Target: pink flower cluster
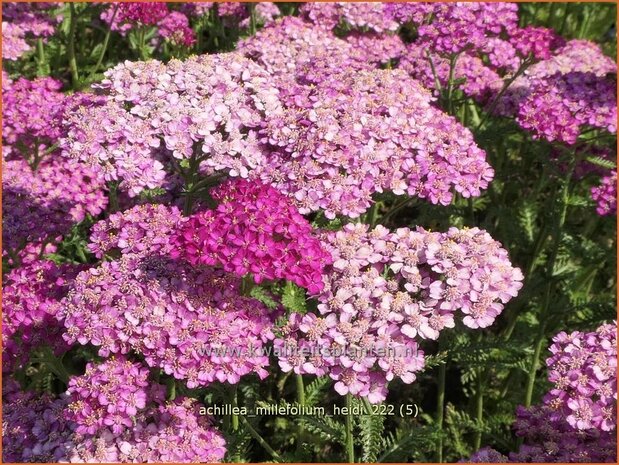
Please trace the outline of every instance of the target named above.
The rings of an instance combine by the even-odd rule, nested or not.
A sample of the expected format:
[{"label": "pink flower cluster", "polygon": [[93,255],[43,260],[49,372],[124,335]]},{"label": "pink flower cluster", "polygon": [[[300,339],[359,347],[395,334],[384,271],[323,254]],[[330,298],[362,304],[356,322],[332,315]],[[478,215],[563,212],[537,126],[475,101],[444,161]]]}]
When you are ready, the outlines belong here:
[{"label": "pink flower cluster", "polygon": [[424,365],[423,352],[418,350],[417,339],[437,339],[441,331],[455,326],[454,313],[459,310],[464,315],[463,323],[470,328],[483,328],[491,325],[506,303],[518,293],[523,277],[519,269],[512,266],[504,249],[486,233],[476,228],[461,230],[452,227],[447,233],[431,233],[420,228],[413,230],[401,228],[392,233],[381,225],[372,230],[365,224],[348,224],[340,231],[326,234],[325,244],[332,254],[333,264],[325,276],[325,290],[319,297],[319,317],[313,314],[292,314],[275,343],[280,349],[280,367],[285,371],[321,376],[328,375],[336,381],[335,390],[341,394],[351,393],[377,403],[385,399],[387,382],[397,378],[410,384]]},{"label": "pink flower cluster", "polygon": [[158,34],[176,44],[191,47],[196,41],[195,34],[189,24],[189,20],[185,14],[179,11],[171,11],[168,4],[164,2],[122,2],[117,5],[113,4],[101,13],[101,19],[110,26],[112,30],[125,34],[132,29],[146,27],[157,27]]},{"label": "pink flower cluster", "polygon": [[616,80],[597,76],[591,73],[573,73],[559,74],[536,83],[535,87],[525,98],[520,101],[516,120],[523,128],[531,131],[534,138],[543,138],[549,141],[559,140],[569,144],[575,144],[584,126],[605,129],[614,134],[617,130],[617,113]]},{"label": "pink flower cluster", "polygon": [[23,365],[36,350],[46,345],[57,355],[66,351],[67,346],[62,338],[63,326],[60,316],[61,299],[65,296],[72,281],[82,267],[71,265],[57,265],[50,261],[37,260],[10,271],[3,277],[2,300],[2,340],[3,344],[2,365],[3,372],[10,371]]},{"label": "pink flower cluster", "polygon": [[[270,363],[262,348],[272,337],[272,316],[264,305],[251,298],[241,296],[239,279],[216,270],[199,268],[156,255],[143,257],[128,254],[115,261],[105,262],[78,275],[72,289],[62,303],[66,330],[64,337],[68,343],[92,344],[97,347],[100,356],[106,357],[112,354],[126,354],[130,351],[141,355],[149,366],[163,369],[166,374],[185,381],[189,388],[207,385],[216,381],[236,384],[244,374],[256,373],[263,378],[268,374],[265,368]],[[235,353],[225,352],[234,348]]]},{"label": "pink flower cluster", "polygon": [[590,333],[574,332],[568,335],[564,331],[554,337],[550,350],[552,356],[546,360],[549,372],[548,379],[554,386],[543,400],[559,417],[564,418],[571,427],[578,430],[599,429],[603,431],[610,431],[616,429],[617,371],[617,342],[616,338],[617,328],[616,324],[607,324]]},{"label": "pink flower cluster", "polygon": [[[366,55],[373,56],[364,49],[358,48],[324,29],[304,21],[299,17],[285,16],[259,31],[253,36],[240,41],[236,50],[255,61],[268,71],[270,75],[277,79],[280,89],[285,92],[289,86],[297,81],[304,83],[308,82],[319,81],[329,76],[330,72],[343,68],[362,69],[372,69],[376,67],[371,63],[372,59],[367,59]],[[319,79],[306,79],[307,74],[319,76]]]},{"label": "pink flower cluster", "polygon": [[470,132],[455,120],[432,105],[432,96],[418,83],[399,70],[346,71],[331,75],[318,85],[303,87],[295,97],[290,97],[282,117],[272,117],[263,133],[273,150],[268,164],[258,172],[262,181],[270,183],[282,192],[295,198],[302,214],[323,209],[327,218],[334,218],[338,213],[356,218],[370,207],[373,193],[390,190],[399,195],[406,194],[426,199],[433,203],[447,205],[452,201],[453,189],[465,197],[478,196],[493,177],[493,171],[485,159],[485,152],[476,145]]},{"label": "pink flower cluster", "polygon": [[195,56],[185,61],[172,60],[166,64],[153,60],[146,62],[125,62],[106,72],[101,88],[106,94],[106,104],[101,106],[82,107],[68,119],[69,129],[68,137],[63,140],[63,146],[66,154],[96,166],[101,165],[107,180],[120,181],[120,189],[134,196],[144,189],[163,186],[166,173],[163,166],[184,159],[199,160],[203,174],[209,174],[216,170],[224,170],[231,176],[247,177],[249,171],[264,163],[266,154],[264,145],[258,140],[257,133],[266,118],[281,111],[277,89],[271,84],[269,75],[253,62],[236,54]]},{"label": "pink flower cluster", "polygon": [[499,100],[498,111],[504,115],[515,115],[518,121],[524,128],[532,131],[534,137],[550,140],[559,140],[569,144],[573,144],[585,126],[605,128],[612,133],[616,133],[616,80],[606,75],[617,72],[617,64],[609,57],[605,56],[597,44],[584,40],[570,40],[547,59],[534,64],[527,69],[524,75],[519,77],[512,83],[503,97]]},{"label": "pink flower cluster", "polygon": [[616,215],[617,207],[617,173],[614,169],[609,175],[602,178],[600,185],[596,186],[591,189],[591,197],[597,204],[596,210],[598,214],[602,216],[609,215]]},{"label": "pink flower cluster", "polygon": [[3,251],[16,251],[30,244],[42,245],[46,242],[51,241],[69,232],[72,225],[81,221],[89,214],[95,216],[105,209],[108,202],[103,190],[103,181],[100,175],[87,166],[76,161],[63,159],[53,156],[40,164],[35,172],[24,160],[5,161],[2,166],[3,174],[2,178],[3,192],[2,200],[3,208]]},{"label": "pink flower cluster", "polygon": [[93,98],[79,93],[68,95],[61,92],[61,82],[49,77],[35,79],[31,81],[24,78],[9,82],[3,89],[2,97],[3,113],[2,133],[3,141],[3,154],[12,158],[22,157],[32,161],[32,157],[50,148],[64,133],[62,121],[65,113],[75,105],[85,104]]},{"label": "pink flower cluster", "polygon": [[550,29],[542,27],[526,26],[528,27],[516,29],[512,32],[510,41],[513,46],[522,57],[526,57],[531,56],[538,60],[545,60],[550,58],[552,50],[564,45],[564,39],[556,35],[556,33]]},{"label": "pink flower cluster", "polygon": [[319,27],[331,30],[343,22],[351,28],[369,30],[379,33],[388,31],[392,32],[397,30],[399,26],[397,22],[386,12],[387,3],[375,2],[345,2],[323,3],[308,2],[302,5],[299,10],[302,17]]},{"label": "pink flower cluster", "polygon": [[149,380],[149,370],[138,363],[132,362],[121,356],[117,358],[113,357],[100,364],[88,363],[84,375],[73,377],[69,380],[67,393],[70,397],[70,402],[67,408],[66,418],[76,424],[75,432],[86,435],[94,435],[107,428],[114,434],[118,435],[133,426],[133,418],[151,402],[161,403],[164,399],[165,387]]},{"label": "pink flower cluster", "polygon": [[434,3],[432,10],[432,21],[428,24],[421,24],[418,29],[419,39],[419,44],[428,48],[436,53],[448,55],[474,50],[482,49],[488,37],[496,37],[503,33],[510,35],[518,26],[517,3],[495,3],[459,2],[457,3]]},{"label": "pink flower cluster", "polygon": [[330,263],[329,254],[322,249],[320,242],[314,235],[311,224],[299,214],[288,198],[272,187],[254,182],[239,179],[225,182],[209,193],[219,204],[215,210],[207,210],[194,215],[180,227],[173,240],[172,257],[180,257],[195,265],[221,265],[225,271],[241,276],[251,274],[256,284],[265,280],[286,279],[308,289],[311,294],[322,291],[322,273],[325,266]]},{"label": "pink flower cluster", "polygon": [[601,325],[596,331],[585,333],[578,331],[569,334],[562,332],[555,336],[550,349],[551,355],[546,362],[549,371],[548,379],[555,386],[545,395],[543,405],[528,408],[518,407],[516,414],[517,418],[514,427],[516,434],[524,439],[524,443],[517,452],[509,454],[509,458],[490,448],[482,448],[470,458],[469,462],[530,462],[537,463],[560,462],[585,462],[589,463],[616,462],[617,452],[616,430],[617,426],[617,327],[615,323]]},{"label": "pink flower cluster", "polygon": [[[437,83],[442,88],[447,88],[450,72],[450,64],[448,59],[437,54],[428,52],[426,46],[411,42],[407,47],[400,60],[398,67],[406,72],[419,81],[428,89],[437,90]],[[501,76],[491,68],[485,65],[481,58],[467,54],[461,54],[456,61],[453,76],[454,80],[464,80],[460,87],[464,94],[482,102],[498,92],[504,83]]]},{"label": "pink flower cluster", "polygon": [[155,254],[167,255],[172,249],[170,238],[181,222],[181,212],[175,207],[171,207],[155,204],[143,204],[124,211],[110,215],[107,219],[98,222],[91,228],[90,242],[88,246],[91,252],[100,259],[107,255],[115,256],[131,254],[137,256],[145,256]]},{"label": "pink flower cluster", "polygon": [[14,382],[3,382],[3,461],[21,463],[25,462],[116,463],[160,463],[165,462],[176,463],[204,461],[210,463],[222,461],[226,451],[224,438],[211,424],[209,418],[200,414],[199,405],[194,399],[180,398],[170,402],[151,405],[137,413],[132,419],[132,427],[116,435],[108,427],[95,434],[82,434],[75,431],[76,424],[65,418],[70,408],[69,399],[64,396],[56,399],[46,394],[39,395],[33,392],[21,392]]},{"label": "pink flower cluster", "polygon": [[3,59],[12,60],[17,60],[32,48],[26,39],[39,38],[44,39],[54,34],[59,18],[55,18],[50,15],[50,10],[54,8],[56,4],[49,2],[3,2],[2,15],[2,55]]}]

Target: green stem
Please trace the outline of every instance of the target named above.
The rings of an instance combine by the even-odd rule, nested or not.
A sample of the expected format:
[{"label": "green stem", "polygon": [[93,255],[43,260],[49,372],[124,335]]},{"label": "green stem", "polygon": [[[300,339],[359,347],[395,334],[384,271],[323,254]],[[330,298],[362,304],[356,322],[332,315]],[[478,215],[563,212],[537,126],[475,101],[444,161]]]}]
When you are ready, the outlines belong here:
[{"label": "green stem", "polygon": [[106,32],[102,46],[102,49],[97,62],[90,72],[88,77],[88,81],[90,81],[94,75],[98,70],[102,64],[109,42],[110,36],[111,36],[112,26],[111,26],[114,22],[114,20],[118,11],[120,3],[116,4],[110,21],[110,25]]},{"label": "green stem", "polygon": [[554,269],[563,233],[563,228],[567,214],[568,204],[573,172],[579,160],[575,153],[572,153],[569,167],[564,178],[561,193],[559,213],[556,218],[552,234],[554,239],[553,247],[547,264],[546,277],[547,283],[543,305],[540,312],[539,318],[540,324],[538,334],[535,341],[534,348],[534,353],[528,373],[527,385],[524,404],[528,408],[531,404],[535,381],[539,363],[539,358],[543,347],[546,341],[545,332],[547,323],[546,319],[551,303],[551,298],[554,281]]},{"label": "green stem", "polygon": [[237,385],[234,385],[234,387],[232,391],[232,397],[231,402],[233,410],[231,417],[231,426],[233,431],[238,431],[239,427],[239,415],[233,412],[238,407],[238,392]]},{"label": "green stem", "polygon": [[481,424],[483,420],[483,392],[484,384],[483,380],[484,376],[483,369],[479,369],[477,376],[477,389],[475,401],[475,419],[476,419],[478,428],[481,428],[475,433],[474,442],[474,450],[480,449],[482,437]]},{"label": "green stem", "polygon": [[302,376],[303,375],[297,374],[296,376],[296,380],[297,400],[298,404],[302,406],[305,405],[306,401],[305,396],[304,382]]},{"label": "green stem", "polygon": [[37,56],[37,76],[44,76],[50,73],[49,65],[47,63],[44,46],[43,39],[38,37],[36,44]]},{"label": "green stem", "polygon": [[354,448],[353,428],[352,419],[352,395],[347,393],[346,400],[347,414],[345,420],[346,442],[347,463],[355,463]]},{"label": "green stem", "polygon": [[483,126],[487,120],[492,114],[501,98],[505,93],[514,81],[521,75],[522,75],[531,63],[531,60],[525,59],[522,63],[519,68],[513,76],[506,80],[503,86],[499,92],[492,101],[488,107],[488,109],[475,129],[476,134]]},{"label": "green stem", "polygon": [[70,20],[69,39],[67,48],[69,68],[70,68],[72,79],[72,85],[73,89],[77,89],[79,85],[79,74],[75,50],[76,22],[76,16],[75,7],[74,3],[70,3]]},{"label": "green stem", "polygon": [[444,406],[447,362],[445,362],[438,367],[438,386],[436,414],[436,422],[440,435],[438,440],[436,457],[438,463],[443,463],[443,436]]},{"label": "green stem", "polygon": [[540,326],[534,347],[534,352],[531,365],[528,372],[526,392],[525,393],[524,406],[528,408],[531,405],[536,376],[539,365],[539,360],[543,346],[546,340],[544,332],[545,332],[545,322],[541,322]]},{"label": "green stem", "polygon": [[450,63],[449,76],[447,86],[447,107],[449,115],[455,116],[454,108],[453,103],[453,94],[454,88],[453,84],[456,64],[459,54],[453,54],[450,58]]},{"label": "green stem", "polygon": [[281,463],[285,461],[282,458],[264,439],[251,425],[247,419],[243,416],[239,416],[244,426],[253,438],[269,453],[276,462]]},{"label": "green stem", "polygon": [[113,213],[119,211],[118,190],[118,182],[111,182],[108,184],[109,196],[109,202],[108,207],[109,213]]},{"label": "green stem", "polygon": [[256,34],[257,26],[257,21],[256,4],[254,3],[250,3],[249,2],[248,7],[250,11],[249,33],[252,36]]}]

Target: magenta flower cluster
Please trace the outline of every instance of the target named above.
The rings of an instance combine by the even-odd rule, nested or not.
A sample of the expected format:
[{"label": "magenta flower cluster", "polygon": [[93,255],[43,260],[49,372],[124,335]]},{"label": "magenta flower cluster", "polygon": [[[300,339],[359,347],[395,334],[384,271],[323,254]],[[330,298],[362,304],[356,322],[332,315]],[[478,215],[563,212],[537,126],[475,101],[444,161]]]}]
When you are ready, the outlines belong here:
[{"label": "magenta flower cluster", "polygon": [[85,435],[95,435],[107,427],[114,434],[118,435],[133,426],[133,418],[150,403],[163,401],[165,390],[165,386],[149,381],[149,370],[137,363],[132,362],[122,357],[116,358],[112,357],[101,364],[87,363],[84,375],[70,378],[68,385],[67,393],[71,399],[67,409],[66,418],[76,424],[75,432]]},{"label": "magenta flower cluster", "polygon": [[451,203],[454,190],[465,197],[478,196],[493,177],[493,171],[485,159],[485,152],[476,145],[469,130],[435,107],[431,95],[416,81],[396,70],[348,71],[330,75],[317,85],[300,88],[300,93],[289,98],[283,116],[271,118],[264,133],[273,149],[269,163],[259,173],[261,179],[272,184],[279,190],[295,198],[302,214],[323,209],[327,218],[334,218],[338,213],[355,218],[365,212],[372,202],[372,194],[389,190],[398,195],[406,194],[426,199],[432,203],[446,205]]},{"label": "magenta flower cluster", "polygon": [[46,260],[38,260],[14,269],[3,277],[2,300],[2,372],[11,371],[24,365],[33,353],[46,346],[57,355],[64,353],[68,347],[62,338],[63,326],[60,314],[61,300],[66,294],[74,278],[82,268],[74,265],[58,265]]},{"label": "magenta flower cluster", "polygon": [[116,435],[109,427],[94,434],[83,434],[76,431],[76,424],[66,419],[71,410],[70,399],[65,396],[55,399],[47,394],[38,395],[31,391],[22,392],[14,381],[3,382],[3,460],[18,463],[28,462],[113,463],[157,463],[166,462],[175,463],[204,461],[210,463],[222,461],[226,451],[224,438],[212,425],[210,419],[200,414],[199,405],[194,399],[181,398],[165,403],[152,403],[132,417],[132,427]]},{"label": "magenta flower cluster", "polygon": [[211,191],[212,197],[219,202],[217,208],[198,213],[190,217],[179,229],[173,240],[172,257],[180,257],[194,265],[222,266],[224,270],[242,277],[249,273],[257,284],[265,280],[285,279],[293,282],[315,294],[323,290],[322,275],[324,267],[330,263],[330,255],[323,250],[308,221],[297,211],[288,198],[272,187],[255,182],[239,179],[226,182]]},{"label": "magenta flower cluster", "polygon": [[617,173],[614,169],[609,175],[602,178],[600,184],[591,189],[591,198],[597,203],[596,210],[598,214],[602,216],[609,215],[616,215],[617,207]]},{"label": "magenta flower cluster", "polygon": [[320,316],[292,314],[275,344],[281,349],[280,367],[285,371],[322,376],[327,374],[336,381],[335,390],[342,395],[350,393],[377,403],[385,399],[387,383],[396,378],[410,384],[424,365],[423,352],[418,350],[418,339],[436,340],[443,329],[455,327],[455,311],[463,313],[463,323],[470,328],[483,328],[492,324],[506,303],[514,297],[522,286],[522,273],[511,265],[505,250],[485,232],[476,228],[460,230],[452,227],[446,234],[401,228],[393,232],[379,225],[371,231],[365,224],[348,224],[340,231],[326,234],[325,245],[332,253],[333,263],[325,275],[325,290],[318,298]]}]

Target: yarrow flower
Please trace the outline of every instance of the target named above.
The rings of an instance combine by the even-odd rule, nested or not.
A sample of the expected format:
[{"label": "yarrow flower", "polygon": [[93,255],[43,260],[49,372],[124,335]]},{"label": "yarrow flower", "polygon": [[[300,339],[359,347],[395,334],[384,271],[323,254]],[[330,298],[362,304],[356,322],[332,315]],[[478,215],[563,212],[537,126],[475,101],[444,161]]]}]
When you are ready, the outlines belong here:
[{"label": "yarrow flower", "polygon": [[109,427],[94,434],[83,434],[75,431],[76,424],[65,419],[70,410],[70,399],[65,396],[56,399],[47,394],[37,394],[33,392],[21,392],[16,384],[10,380],[3,383],[3,461],[20,463],[27,462],[51,463],[64,462],[78,463],[111,462],[129,463],[172,462],[191,462],[204,461],[209,463],[222,461],[226,451],[224,437],[212,426],[210,418],[200,414],[200,406],[195,400],[181,397],[166,403],[153,403],[138,412],[132,419],[132,427],[115,434]]},{"label": "yarrow flower", "polygon": [[351,393],[377,403],[385,399],[387,383],[396,378],[410,384],[424,365],[423,353],[418,348],[418,339],[437,339],[442,329],[455,327],[455,311],[462,311],[464,324],[472,328],[483,328],[492,324],[506,303],[518,293],[523,278],[519,269],[512,267],[505,250],[485,232],[476,228],[463,230],[452,228],[446,233],[430,233],[420,228],[413,230],[401,228],[393,232],[379,225],[371,231],[365,224],[347,224],[342,231],[328,233],[324,240],[332,255],[333,265],[326,270],[324,292],[318,297],[320,314],[292,314],[275,344],[280,350],[280,367],[284,370],[304,374],[328,375],[336,381],[335,390],[341,394]]},{"label": "yarrow flower", "polygon": [[322,273],[324,266],[330,262],[329,254],[322,249],[320,242],[313,234],[312,227],[298,212],[288,198],[270,186],[239,179],[226,182],[211,191],[211,195],[219,203],[216,209],[197,213],[182,225],[173,239],[172,257],[180,257],[195,265],[221,265],[225,271],[241,276],[251,274],[257,284],[265,280],[286,279],[317,294],[322,288]]},{"label": "yarrow flower", "polygon": [[360,29],[368,29],[378,33],[388,31],[392,32],[398,30],[398,24],[390,15],[386,14],[386,3],[376,2],[345,2],[323,3],[308,2],[302,5],[299,10],[300,15],[320,28],[332,29],[342,22],[353,28]]},{"label": "yarrow flower", "polygon": [[105,209],[108,201],[103,191],[103,181],[97,172],[80,162],[59,158],[55,156],[42,162],[34,172],[24,160],[5,161],[2,166],[3,174],[2,178],[3,190],[2,202],[3,206],[3,251],[15,252],[31,243],[43,246],[47,242],[53,241],[70,231],[72,225],[81,221],[89,214],[95,216]]},{"label": "yarrow flower", "polygon": [[36,260],[12,270],[3,277],[2,300],[2,339],[3,343],[2,368],[4,372],[13,370],[26,363],[31,355],[37,350],[46,346],[57,355],[64,353],[68,348],[62,337],[64,327],[60,315],[61,300],[66,294],[74,278],[83,267],[68,264],[60,265],[44,260]]},{"label": "yarrow flower", "polygon": [[149,404],[153,402],[161,403],[164,399],[165,387],[148,379],[149,375],[149,370],[137,363],[133,363],[121,356],[117,358],[113,357],[99,364],[87,363],[84,375],[70,378],[67,393],[71,399],[67,407],[66,418],[77,425],[75,431],[80,434],[87,435],[95,435],[108,427],[114,434],[118,435],[133,427],[133,418]]},{"label": "yarrow flower", "polygon": [[10,82],[8,86],[4,87],[2,95],[3,113],[2,133],[3,141],[3,153],[11,158],[23,157],[30,161],[35,167],[47,151],[52,151],[59,138],[64,135],[63,120],[65,113],[70,111],[74,106],[91,102],[97,98],[81,93],[68,95],[61,92],[62,83],[52,78],[47,77],[36,79],[32,81],[22,78]]},{"label": "yarrow flower", "polygon": [[574,332],[569,334],[562,332],[555,336],[549,350],[553,355],[545,361],[549,369],[548,380],[556,386],[544,397],[544,403],[549,406],[572,427],[579,430],[585,430],[593,428],[608,431],[616,429],[617,367],[617,357],[616,324],[607,324],[590,333]]},{"label": "yarrow flower", "polygon": [[264,163],[266,154],[264,145],[258,140],[257,133],[266,118],[281,111],[277,89],[270,84],[268,74],[254,63],[235,54],[193,56],[186,61],[172,60],[166,64],[155,60],[134,63],[126,62],[108,71],[100,87],[106,95],[106,103],[101,106],[80,107],[68,120],[69,132],[62,144],[67,156],[81,159],[93,166],[101,165],[107,180],[120,182],[119,189],[135,197],[145,188],[162,187],[166,176],[165,165],[184,159],[197,160],[202,174],[210,174],[218,170],[224,170],[231,176],[247,177],[249,171]]},{"label": "yarrow flower", "polygon": [[536,462],[540,463],[557,462],[585,462],[589,463],[616,462],[617,452],[616,430],[617,424],[616,402],[617,398],[617,327],[615,323],[601,325],[596,331],[585,333],[578,331],[569,334],[562,332],[556,335],[550,348],[551,356],[546,361],[548,368],[548,379],[554,387],[547,393],[541,405],[528,408],[518,407],[514,427],[516,434],[524,439],[524,443],[517,452],[509,453],[509,458],[490,448],[482,448],[470,458],[468,462]]},{"label": "yarrow flower", "polygon": [[[158,255],[143,257],[127,254],[117,260],[105,262],[78,275],[73,287],[63,302],[63,314],[66,331],[64,337],[68,343],[92,344],[97,347],[100,356],[105,357],[114,354],[126,354],[130,351],[141,355],[150,367],[160,368],[167,374],[186,381],[188,388],[204,386],[216,381],[235,384],[245,375],[256,372],[262,379],[268,374],[265,368],[269,363],[263,347],[272,337],[272,317],[266,307],[254,299],[241,296],[241,280],[221,271],[196,267]],[[235,353],[221,353],[225,348],[235,348]]]},{"label": "yarrow flower", "polygon": [[123,255],[130,254],[138,256],[145,256],[155,254],[167,255],[173,249],[169,239],[181,222],[181,214],[178,208],[154,204],[143,204],[124,211],[110,215],[107,219],[96,223],[91,230],[89,249],[99,260],[107,254],[113,255]]},{"label": "yarrow flower", "polygon": [[2,10],[2,55],[3,59],[16,61],[27,52],[31,50],[31,46],[28,42],[30,39],[39,38],[45,42],[46,38],[54,34],[56,26],[60,21],[63,16],[55,17],[51,17],[50,10],[56,5],[51,2],[4,2]]},{"label": "yarrow flower", "polygon": [[419,45],[428,47],[433,52],[446,55],[456,54],[466,51],[473,51],[482,49],[487,37],[497,37],[503,32],[510,35],[518,25],[517,3],[495,3],[459,2],[457,3],[435,3],[432,12],[432,21],[428,24],[421,24],[418,29],[419,39]]},{"label": "yarrow flower", "polygon": [[[447,86],[450,74],[450,63],[448,59],[437,54],[429,54],[425,46],[413,43],[408,45],[399,62],[398,67],[408,73],[414,78],[418,80],[428,89],[437,91],[437,82],[442,89]],[[484,64],[481,58],[463,53],[456,60],[453,75],[454,80],[465,80],[460,86],[465,95],[472,97],[479,101],[483,102],[496,93],[503,86],[503,81],[500,75],[492,69]]]},{"label": "yarrow flower", "polygon": [[512,31],[510,35],[510,42],[519,54],[523,57],[531,56],[538,60],[546,60],[550,58],[553,50],[564,45],[564,39],[559,36],[552,30],[543,27],[528,26],[524,28],[518,28]]},{"label": "yarrow flower", "polygon": [[592,188],[591,191],[591,197],[597,204],[596,210],[598,214],[602,216],[611,215],[616,215],[617,207],[617,174],[616,170],[612,170],[609,176],[604,176],[601,181],[600,185]]},{"label": "yarrow flower", "polygon": [[357,217],[370,207],[373,193],[390,190],[398,195],[407,194],[445,205],[451,202],[453,189],[465,197],[478,196],[492,178],[494,172],[485,159],[485,152],[476,145],[470,132],[455,120],[433,106],[431,94],[400,70],[341,71],[317,85],[301,89],[299,95],[289,98],[283,117],[272,117],[263,133],[272,148],[269,163],[256,173],[262,181],[270,183],[279,190],[295,198],[302,214],[323,209],[326,217],[332,219],[338,214]]},{"label": "yarrow flower", "polygon": [[615,134],[617,130],[617,114],[616,81],[612,79],[602,78],[590,73],[573,73],[559,74],[538,82],[532,91],[525,98],[520,101],[516,120],[525,129],[531,130],[534,138],[543,138],[549,141],[559,140],[569,144],[575,143],[584,126],[606,129],[611,133]]}]

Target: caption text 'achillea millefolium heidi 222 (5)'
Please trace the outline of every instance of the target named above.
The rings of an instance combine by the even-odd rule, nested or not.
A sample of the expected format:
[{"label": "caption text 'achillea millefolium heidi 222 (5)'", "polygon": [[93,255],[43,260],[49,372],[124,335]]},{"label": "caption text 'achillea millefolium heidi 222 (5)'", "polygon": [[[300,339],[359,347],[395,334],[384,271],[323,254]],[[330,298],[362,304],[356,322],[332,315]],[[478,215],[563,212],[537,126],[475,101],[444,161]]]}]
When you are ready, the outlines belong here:
[{"label": "caption text 'achillea millefolium heidi 222 (5)'", "polygon": [[2,3],[2,207],[3,211],[2,460],[21,462],[616,462],[616,297],[616,5],[608,3],[335,3],[127,2]]}]

